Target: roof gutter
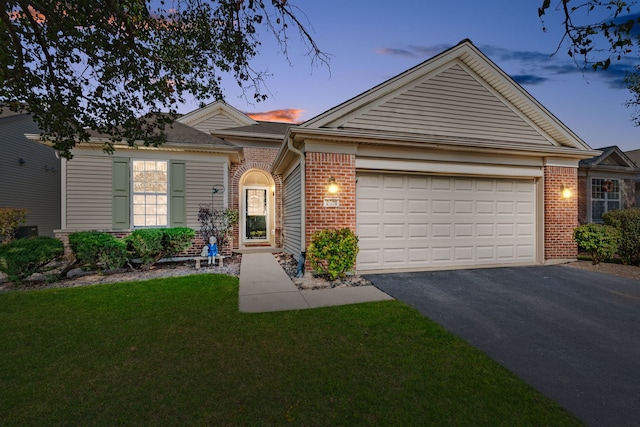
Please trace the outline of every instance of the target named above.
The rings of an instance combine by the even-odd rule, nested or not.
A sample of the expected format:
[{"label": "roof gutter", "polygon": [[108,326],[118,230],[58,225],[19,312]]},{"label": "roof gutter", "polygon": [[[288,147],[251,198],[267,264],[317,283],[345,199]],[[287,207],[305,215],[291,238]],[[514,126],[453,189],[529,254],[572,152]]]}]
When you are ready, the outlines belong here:
[{"label": "roof gutter", "polygon": [[296,154],[300,157],[301,171],[300,170],[301,175],[300,179],[301,183],[301,196],[300,194],[301,202],[301,237],[301,250],[303,253],[306,252],[306,175],[305,154],[301,151],[293,146],[293,139],[291,135],[287,135],[287,146],[289,150]]}]

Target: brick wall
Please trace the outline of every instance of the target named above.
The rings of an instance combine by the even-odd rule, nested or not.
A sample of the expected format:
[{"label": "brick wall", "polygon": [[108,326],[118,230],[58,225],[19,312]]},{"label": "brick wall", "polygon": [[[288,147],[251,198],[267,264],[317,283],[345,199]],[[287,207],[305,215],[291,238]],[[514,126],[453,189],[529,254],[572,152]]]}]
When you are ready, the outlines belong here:
[{"label": "brick wall", "polygon": [[[578,226],[577,169],[568,167],[546,166],[544,170],[544,246],[545,260],[560,259],[573,259],[577,257],[577,246],[573,239],[573,229]],[[563,185],[571,190],[572,196],[567,199],[562,198],[561,190]]]},{"label": "brick wall", "polygon": [[[327,228],[348,228],[356,232],[356,187],[355,154],[306,153],[306,241],[305,248],[310,243],[311,237],[315,231]],[[330,176],[334,177],[340,189],[336,195],[332,195],[326,192]],[[338,198],[340,205],[336,207],[324,207],[324,197]]]},{"label": "brick wall", "polygon": [[588,222],[588,201],[590,198],[588,192],[587,177],[579,177],[577,182],[578,186],[577,194],[578,202],[578,220],[580,224],[584,224]]},{"label": "brick wall", "polygon": [[[243,149],[244,161],[239,164],[231,165],[229,173],[230,177],[229,200],[229,207],[239,211],[240,207],[239,193],[240,185],[240,180],[245,173],[253,169],[259,169],[269,173],[273,162],[278,152],[278,149],[270,148],[263,148],[247,147]],[[275,241],[274,243],[276,247],[282,247],[282,176],[270,174],[275,183]],[[233,228],[233,248],[238,248],[240,241],[239,226]]]},{"label": "brick wall", "polygon": [[636,206],[636,199],[635,188],[636,186],[635,179],[623,179],[622,182],[622,199],[624,209],[632,208]]}]

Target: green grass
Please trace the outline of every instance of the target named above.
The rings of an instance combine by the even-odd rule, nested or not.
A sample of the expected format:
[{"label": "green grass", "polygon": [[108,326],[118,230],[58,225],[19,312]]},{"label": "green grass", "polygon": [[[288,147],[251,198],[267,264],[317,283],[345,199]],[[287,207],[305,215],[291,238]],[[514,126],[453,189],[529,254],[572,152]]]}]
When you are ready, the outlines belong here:
[{"label": "green grass", "polygon": [[237,310],[238,281],[228,276],[202,275],[80,288],[0,293],[0,426],[63,425],[306,425],[581,425],[578,421],[493,361],[404,304],[391,301],[309,310],[245,315]]}]

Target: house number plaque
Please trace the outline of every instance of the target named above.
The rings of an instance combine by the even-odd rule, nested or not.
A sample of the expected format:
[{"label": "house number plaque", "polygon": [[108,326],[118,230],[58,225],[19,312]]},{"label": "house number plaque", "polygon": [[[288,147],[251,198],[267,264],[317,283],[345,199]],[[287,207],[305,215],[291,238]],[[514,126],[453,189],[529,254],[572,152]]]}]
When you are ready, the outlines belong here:
[{"label": "house number plaque", "polygon": [[324,198],[324,207],[339,207],[340,205],[340,199],[338,198]]}]

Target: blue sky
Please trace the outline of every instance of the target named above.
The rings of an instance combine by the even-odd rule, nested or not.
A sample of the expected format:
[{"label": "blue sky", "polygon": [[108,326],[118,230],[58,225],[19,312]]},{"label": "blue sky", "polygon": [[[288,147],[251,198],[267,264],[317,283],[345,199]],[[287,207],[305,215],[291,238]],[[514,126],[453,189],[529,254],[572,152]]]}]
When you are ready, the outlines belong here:
[{"label": "blue sky", "polygon": [[[298,0],[292,2],[303,11],[298,13],[321,49],[331,55],[330,68],[312,68],[297,35],[291,32],[289,65],[272,41],[265,37],[260,56],[253,62],[254,68],[268,71],[267,85],[270,97],[267,101],[251,104],[242,97],[234,84],[229,84],[225,90],[227,102],[244,112],[250,113],[280,110],[299,110],[297,119],[305,121],[420,63],[438,53],[468,38],[496,64],[515,79],[532,95],[593,148],[615,145],[626,151],[640,148],[640,129],[632,124],[631,117],[632,111],[623,105],[632,96],[622,84],[622,77],[631,64],[616,65],[605,71],[596,73],[582,70],[566,55],[566,47],[553,56],[561,37],[561,15],[553,11],[554,1],[545,19],[546,33],[536,12],[542,0],[493,0],[486,2],[475,0],[405,0],[401,2],[354,0]],[[185,105],[181,112],[193,110],[194,105]]]}]

